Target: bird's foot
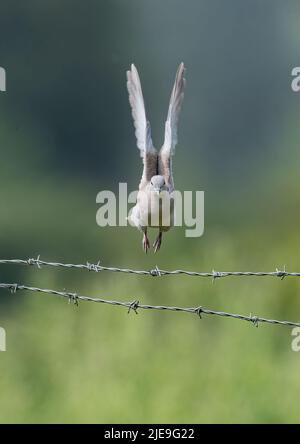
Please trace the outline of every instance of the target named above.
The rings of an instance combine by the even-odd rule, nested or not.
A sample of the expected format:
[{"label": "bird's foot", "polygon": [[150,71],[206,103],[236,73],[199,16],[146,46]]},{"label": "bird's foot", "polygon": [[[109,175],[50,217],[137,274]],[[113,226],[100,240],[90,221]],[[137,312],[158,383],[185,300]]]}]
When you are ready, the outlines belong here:
[{"label": "bird's foot", "polygon": [[159,234],[156,239],[153,245],[154,250],[155,254],[160,249],[162,241],[162,233],[159,233]]},{"label": "bird's foot", "polygon": [[150,244],[149,240],[147,236],[148,235],[144,233],[143,238],[143,249],[146,254],[148,250],[149,248],[150,250]]}]

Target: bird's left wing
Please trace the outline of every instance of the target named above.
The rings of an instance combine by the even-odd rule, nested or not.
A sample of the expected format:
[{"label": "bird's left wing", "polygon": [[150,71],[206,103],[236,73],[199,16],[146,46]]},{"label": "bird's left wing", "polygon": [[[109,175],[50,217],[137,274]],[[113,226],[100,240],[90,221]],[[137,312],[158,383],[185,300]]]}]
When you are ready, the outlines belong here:
[{"label": "bird's left wing", "polygon": [[185,68],[183,63],[181,63],[178,68],[170,100],[167,119],[165,125],[165,136],[164,143],[159,154],[159,174],[162,174],[165,178],[166,182],[172,187],[173,185],[173,181],[171,163],[171,158],[175,151],[175,147],[177,143],[177,133],[178,119],[184,96],[185,78],[184,79]]}]

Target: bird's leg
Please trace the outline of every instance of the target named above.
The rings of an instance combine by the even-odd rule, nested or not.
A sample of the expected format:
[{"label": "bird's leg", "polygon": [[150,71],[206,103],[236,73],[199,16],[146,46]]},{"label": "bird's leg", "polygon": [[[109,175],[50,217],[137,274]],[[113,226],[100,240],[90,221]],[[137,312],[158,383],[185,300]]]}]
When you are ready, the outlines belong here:
[{"label": "bird's leg", "polygon": [[162,241],[162,232],[160,231],[153,245],[154,250],[155,254],[160,249]]},{"label": "bird's leg", "polygon": [[146,254],[148,250],[149,248],[150,250],[150,244],[149,240],[147,236],[147,229],[145,229],[147,228],[143,229],[143,249]]}]

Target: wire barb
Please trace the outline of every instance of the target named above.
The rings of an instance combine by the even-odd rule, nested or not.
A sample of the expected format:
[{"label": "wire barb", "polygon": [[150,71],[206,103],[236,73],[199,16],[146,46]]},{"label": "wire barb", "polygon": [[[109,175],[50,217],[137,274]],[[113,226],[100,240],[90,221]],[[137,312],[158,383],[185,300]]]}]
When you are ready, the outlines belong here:
[{"label": "wire barb", "polygon": [[199,306],[199,307],[195,309],[195,313],[199,316],[200,319],[202,319],[201,313],[203,313],[203,311],[202,306]]},{"label": "wire barb", "polygon": [[136,314],[138,314],[137,308],[138,310],[139,306],[139,302],[140,301],[137,300],[133,301],[133,302],[129,304],[128,311],[128,315],[132,309],[135,313]]},{"label": "wire barb", "polygon": [[259,318],[256,316],[252,316],[252,314],[250,314],[249,318],[250,322],[252,322],[254,326],[258,328],[259,324]]},{"label": "wire barb", "polygon": [[78,301],[79,299],[77,294],[75,293],[67,293],[69,298],[69,304],[73,303],[73,304],[77,306],[79,305]]},{"label": "wire barb", "polygon": [[99,260],[97,264],[95,264],[87,262],[86,266],[87,266],[88,271],[92,271],[97,272],[101,271],[100,266],[100,262]]},{"label": "wire barb", "polygon": [[156,265],[154,269],[150,270],[150,272],[151,276],[156,277],[156,276],[160,277],[162,274],[161,275],[161,270],[159,269],[157,265]]},{"label": "wire barb", "polygon": [[276,268],[276,272],[277,276],[278,277],[282,280],[287,276],[289,275],[286,270],[286,268],[284,264],[283,270],[278,270],[280,269]]},{"label": "wire barb", "polygon": [[11,284],[10,289],[11,293],[16,293],[18,291],[19,287],[19,286],[16,282],[15,284]]},{"label": "wire barb", "polygon": [[222,272],[217,272],[219,271],[212,270],[212,278],[213,284],[217,278],[221,278],[222,276]]}]

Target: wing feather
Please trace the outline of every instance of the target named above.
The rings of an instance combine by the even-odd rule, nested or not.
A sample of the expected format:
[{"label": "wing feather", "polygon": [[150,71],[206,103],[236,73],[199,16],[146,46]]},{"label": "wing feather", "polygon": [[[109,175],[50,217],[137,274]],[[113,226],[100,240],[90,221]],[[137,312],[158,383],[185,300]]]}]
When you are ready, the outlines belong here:
[{"label": "wing feather", "polygon": [[182,62],[178,68],[170,100],[167,118],[165,125],[165,134],[164,143],[159,153],[159,174],[163,175],[171,191],[174,189],[174,185],[172,169],[172,157],[175,152],[175,147],[177,143],[177,133],[178,119],[184,96],[185,80],[184,76],[185,70],[184,64]]},{"label": "wing feather", "polygon": [[176,75],[174,84],[170,100],[167,118],[165,125],[165,137],[163,145],[162,150],[165,154],[173,155],[175,152],[175,147],[178,141],[177,134],[178,119],[184,96],[185,78],[184,79],[185,68],[183,63],[181,63],[178,68]]},{"label": "wing feather", "polygon": [[156,152],[153,146],[151,135],[151,129],[149,121],[147,121],[141,85],[139,75],[136,68],[132,63],[131,67],[131,71],[127,71],[127,87],[129,95],[129,101],[131,106],[132,112],[133,122],[134,120],[135,133],[137,141],[137,145],[140,151],[141,157],[144,157],[147,152]]},{"label": "wing feather", "polygon": [[140,185],[141,190],[151,179],[151,177],[157,174],[158,164],[158,154],[152,143],[150,124],[146,117],[145,107],[144,102],[141,85],[138,72],[135,66],[132,63],[130,71],[127,71],[127,86],[134,124],[137,143],[144,165],[142,179]]}]

